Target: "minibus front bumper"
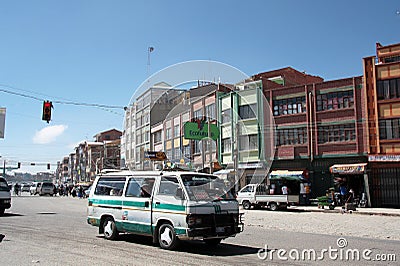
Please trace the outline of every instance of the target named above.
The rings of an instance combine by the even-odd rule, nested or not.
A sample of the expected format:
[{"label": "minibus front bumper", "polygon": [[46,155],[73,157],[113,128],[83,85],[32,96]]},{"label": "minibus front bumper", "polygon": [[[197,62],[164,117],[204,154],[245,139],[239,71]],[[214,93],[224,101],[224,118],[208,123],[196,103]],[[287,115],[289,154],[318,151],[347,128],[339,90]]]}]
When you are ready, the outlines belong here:
[{"label": "minibus front bumper", "polygon": [[189,238],[225,238],[233,236],[243,231],[244,227],[244,223],[242,221],[242,214],[236,214],[218,214],[198,215],[190,214],[187,216],[187,220],[189,228],[187,230],[187,234]]}]

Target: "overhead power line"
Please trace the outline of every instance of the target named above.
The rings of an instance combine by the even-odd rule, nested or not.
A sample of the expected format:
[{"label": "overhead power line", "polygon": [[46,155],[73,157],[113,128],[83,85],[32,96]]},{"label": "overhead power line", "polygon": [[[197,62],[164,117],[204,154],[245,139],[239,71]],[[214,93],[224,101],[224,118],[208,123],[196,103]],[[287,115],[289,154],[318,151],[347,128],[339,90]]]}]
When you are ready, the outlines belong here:
[{"label": "overhead power line", "polygon": [[[110,109],[124,109],[125,107],[123,106],[109,105],[93,103],[76,102],[72,101],[71,101],[52,100],[53,103],[65,104],[70,105],[82,106],[93,107],[105,108]],[[9,94],[32,99],[39,101],[44,101],[45,99],[30,95],[5,89],[1,87],[7,87],[11,88],[8,86],[0,85],[1,86],[0,88],[0,92],[8,93]]]}]

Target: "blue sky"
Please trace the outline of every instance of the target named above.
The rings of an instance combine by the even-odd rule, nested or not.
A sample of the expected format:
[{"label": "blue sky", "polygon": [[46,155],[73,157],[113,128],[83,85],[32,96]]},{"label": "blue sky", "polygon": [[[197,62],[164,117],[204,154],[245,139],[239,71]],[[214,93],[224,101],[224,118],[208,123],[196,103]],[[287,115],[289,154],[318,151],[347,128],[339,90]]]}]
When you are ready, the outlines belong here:
[{"label": "blue sky", "polygon": [[[128,105],[131,97],[147,76],[173,64],[191,60],[213,60],[234,66],[249,75],[289,66],[329,80],[362,75],[362,57],[375,55],[375,43],[380,42],[384,45],[400,43],[400,1],[281,1],[165,1],[43,0],[39,1],[19,0],[8,1],[0,0],[0,89],[35,97],[40,100],[23,97],[0,91],[0,107],[7,107],[5,138],[0,140],[0,162],[6,158],[8,166],[22,162],[22,171],[38,172],[47,170],[45,166],[29,167],[30,162],[54,164],[73,151],[74,145],[83,140],[92,140],[96,133],[113,128],[122,130],[123,109],[106,109],[54,103],[53,120],[48,124],[41,120],[42,100],[102,104],[122,107]],[[147,66],[147,50],[149,46],[156,48],[151,54],[150,72]]]}]

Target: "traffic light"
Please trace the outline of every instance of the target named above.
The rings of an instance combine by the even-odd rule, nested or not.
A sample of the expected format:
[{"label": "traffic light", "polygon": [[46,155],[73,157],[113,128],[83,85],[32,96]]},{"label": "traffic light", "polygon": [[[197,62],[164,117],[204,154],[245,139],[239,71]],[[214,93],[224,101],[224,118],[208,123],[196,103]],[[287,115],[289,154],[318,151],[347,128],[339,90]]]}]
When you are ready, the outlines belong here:
[{"label": "traffic light", "polygon": [[20,161],[19,163],[18,161],[18,167],[17,165],[18,169],[20,169],[21,165]]},{"label": "traffic light", "polygon": [[48,124],[51,119],[51,110],[53,106],[52,107],[52,102],[46,101],[43,102],[43,107],[42,120],[47,121]]},{"label": "traffic light", "polygon": [[47,164],[47,169],[50,170],[50,163]]}]

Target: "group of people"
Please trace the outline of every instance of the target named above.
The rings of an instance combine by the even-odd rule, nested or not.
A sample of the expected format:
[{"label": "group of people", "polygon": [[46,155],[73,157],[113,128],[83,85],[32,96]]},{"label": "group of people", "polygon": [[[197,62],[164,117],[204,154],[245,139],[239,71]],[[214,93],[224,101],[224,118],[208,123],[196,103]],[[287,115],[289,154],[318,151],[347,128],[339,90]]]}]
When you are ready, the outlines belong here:
[{"label": "group of people", "polygon": [[65,184],[61,184],[58,188],[58,194],[61,196],[70,196],[74,197],[83,198],[85,197],[84,189],[82,185],[74,186],[75,185]]}]

